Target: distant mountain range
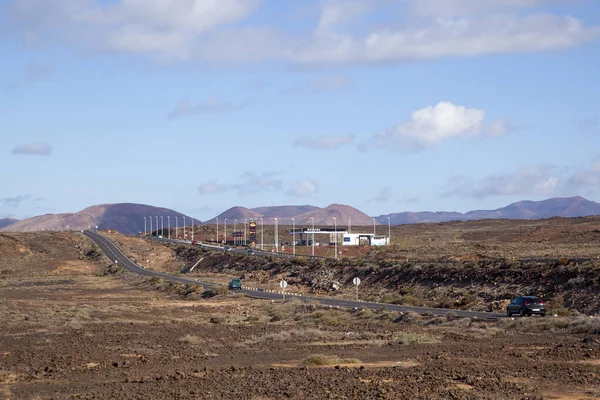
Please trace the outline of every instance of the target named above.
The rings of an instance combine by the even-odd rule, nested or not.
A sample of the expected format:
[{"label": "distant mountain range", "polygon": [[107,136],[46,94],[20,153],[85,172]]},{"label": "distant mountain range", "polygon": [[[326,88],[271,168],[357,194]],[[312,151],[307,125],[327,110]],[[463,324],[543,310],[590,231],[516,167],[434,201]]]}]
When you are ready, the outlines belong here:
[{"label": "distant mountain range", "polygon": [[[239,206],[233,207],[204,223],[215,224],[217,218],[222,225],[227,217],[228,224],[233,224],[236,219],[241,224],[246,220],[263,218],[264,224],[273,225],[276,217],[281,225],[292,225],[291,217],[295,219],[295,224],[307,226],[313,223],[317,226],[334,225],[334,217],[339,226],[347,226],[350,220],[353,226],[372,226],[374,218],[376,224],[387,224],[389,220],[392,225],[423,223],[434,223],[460,220],[464,221],[486,219],[538,219],[554,217],[578,217],[594,215],[600,215],[600,204],[579,196],[566,198],[553,198],[542,201],[520,201],[495,210],[476,210],[465,213],[455,212],[401,212],[372,217],[355,208],[340,204],[333,204],[323,208],[308,205],[260,207],[250,209]],[[24,220],[0,219],[0,232],[12,232],[71,229],[81,230],[97,226],[101,229],[114,229],[126,234],[136,234],[144,230],[144,217],[148,218],[146,228],[150,230],[149,216],[152,216],[153,228],[156,229],[156,216],[163,216],[164,228],[168,225],[167,215],[171,217],[171,228],[175,226],[175,217],[179,218],[178,225],[182,226],[184,216],[188,227],[191,223],[191,217],[169,209],[139,204],[124,203],[92,206],[76,213],[50,214],[29,218]],[[200,224],[200,220],[194,219],[195,224]]]},{"label": "distant mountain range", "polygon": [[18,219],[10,218],[2,218],[4,219],[0,219],[0,228],[3,228],[14,223],[19,221]]},{"label": "distant mountain range", "polygon": [[539,219],[555,217],[578,217],[594,215],[600,215],[600,204],[586,199],[579,196],[566,198],[552,198],[541,201],[520,201],[495,210],[476,210],[465,213],[453,212],[431,212],[427,211],[419,212],[404,212],[381,215],[375,218],[380,223],[387,224],[389,216],[391,224],[395,225],[404,224],[436,222],[445,222],[459,220],[465,221],[469,220],[492,219]]},{"label": "distant mountain range", "polygon": [[[169,209],[139,204],[123,203],[119,204],[109,204],[92,206],[76,213],[50,214],[34,217],[14,222],[0,229],[5,232],[21,232],[49,230],[47,231],[69,229],[82,230],[98,226],[99,229],[113,229],[125,234],[136,234],[144,231],[144,217],[146,217],[146,228],[150,230],[150,217],[152,217],[153,230],[156,230],[156,216],[163,216],[164,228],[168,225],[167,216],[171,216],[171,227],[175,227],[175,217],[178,217],[179,227],[183,225],[183,216],[186,220],[186,224],[190,225],[192,221],[191,217]],[[195,220],[196,225],[201,221]]]}]

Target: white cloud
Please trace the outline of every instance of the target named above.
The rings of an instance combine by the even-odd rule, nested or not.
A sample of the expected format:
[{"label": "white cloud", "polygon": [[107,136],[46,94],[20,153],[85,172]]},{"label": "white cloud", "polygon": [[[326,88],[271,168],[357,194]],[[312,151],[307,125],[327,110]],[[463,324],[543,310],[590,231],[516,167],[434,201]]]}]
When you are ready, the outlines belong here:
[{"label": "white cloud", "polygon": [[168,117],[172,119],[179,117],[188,115],[203,114],[218,112],[228,112],[241,110],[249,104],[249,100],[241,103],[226,102],[217,98],[208,98],[203,100],[199,104],[194,104],[188,100],[183,100],[178,103],[173,110],[169,113]]},{"label": "white cloud", "polygon": [[410,2],[410,8],[418,15],[423,17],[446,18],[458,17],[468,15],[474,15],[498,11],[504,11],[510,9],[521,9],[532,8],[541,4],[551,2],[547,0],[450,0],[414,0]]},{"label": "white cloud", "polygon": [[386,147],[390,144],[398,144],[406,150],[421,150],[438,144],[448,139],[469,137],[481,134],[499,135],[506,133],[506,124],[502,121],[497,121],[487,126],[485,119],[485,111],[452,104],[453,103],[443,101],[434,106],[430,106],[413,112],[409,120],[387,131],[382,132],[376,136],[376,146],[381,147]]},{"label": "white cloud", "polygon": [[238,195],[245,195],[268,191],[274,191],[281,190],[282,186],[282,181],[275,176],[275,174],[268,172],[264,172],[260,174],[256,174],[255,172],[245,172],[241,177],[241,183],[232,186],[233,189],[236,190]]},{"label": "white cloud", "polygon": [[303,137],[296,140],[294,144],[295,147],[303,147],[315,150],[326,149],[324,150],[336,149],[351,143],[355,140],[353,135],[343,135],[341,136],[318,137],[316,138],[307,138]]},{"label": "white cloud", "polygon": [[213,180],[199,185],[198,190],[199,194],[202,195],[221,193],[225,192],[229,190],[228,186],[223,184],[219,184],[217,180]]},{"label": "white cloud", "polygon": [[530,167],[524,167],[507,174],[492,175],[480,180],[475,180],[464,178],[454,178],[450,180],[449,184],[452,188],[445,195],[481,199],[494,196],[522,195],[539,196],[550,196],[562,193],[562,185],[564,181],[556,167],[550,166],[532,166]]},{"label": "white cloud", "polygon": [[53,149],[49,144],[43,143],[32,143],[30,144],[24,144],[18,145],[10,152],[13,154],[37,155],[44,156],[52,155]]},{"label": "white cloud", "polygon": [[578,188],[600,188],[600,159],[598,159],[589,166],[583,169],[579,169],[572,173],[569,179],[568,183],[572,186]]},{"label": "white cloud", "polygon": [[[167,60],[242,63],[270,60],[276,60],[310,65],[360,63],[384,63],[445,57],[556,50],[572,47],[597,39],[600,33],[600,26],[587,24],[572,16],[540,11],[545,3],[573,3],[562,0],[322,0],[319,19],[301,25],[314,27],[313,31],[285,27],[287,20],[269,26],[250,20],[251,16],[268,8],[259,8],[261,0],[113,0],[107,3],[96,0],[13,0],[9,7],[13,10],[8,18],[14,30],[21,33],[27,43],[57,40],[77,43],[85,50],[152,54]],[[399,15],[385,25],[373,23],[372,15]]]},{"label": "white cloud", "polygon": [[312,196],[318,192],[318,185],[315,181],[309,180],[304,180],[293,183],[286,193],[291,196],[300,197],[308,197]]}]

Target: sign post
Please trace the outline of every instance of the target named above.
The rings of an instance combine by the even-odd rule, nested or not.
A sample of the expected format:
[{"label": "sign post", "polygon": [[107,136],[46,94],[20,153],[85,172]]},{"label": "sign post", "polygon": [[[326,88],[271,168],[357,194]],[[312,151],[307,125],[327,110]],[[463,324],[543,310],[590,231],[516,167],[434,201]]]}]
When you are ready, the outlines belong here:
[{"label": "sign post", "polygon": [[356,287],[356,299],[358,302],[358,286],[359,286],[361,282],[360,278],[356,277],[354,278],[353,279],[353,283]]},{"label": "sign post", "polygon": [[284,280],[283,279],[280,283],[280,286],[283,290],[283,300],[285,300],[285,290],[288,285],[286,281]]}]

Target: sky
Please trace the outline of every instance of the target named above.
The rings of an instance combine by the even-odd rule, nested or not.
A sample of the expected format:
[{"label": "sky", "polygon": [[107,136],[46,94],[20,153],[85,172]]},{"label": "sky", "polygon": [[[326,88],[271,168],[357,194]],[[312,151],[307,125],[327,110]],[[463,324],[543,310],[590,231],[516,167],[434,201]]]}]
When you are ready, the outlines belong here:
[{"label": "sky", "polygon": [[580,195],[600,202],[600,1],[591,0],[0,0],[0,203],[0,217],[24,218],[49,213],[75,212],[96,204],[131,202],[171,208],[205,221],[233,206],[310,205],[348,204],[372,216],[404,211],[461,211],[499,208],[516,201]]}]

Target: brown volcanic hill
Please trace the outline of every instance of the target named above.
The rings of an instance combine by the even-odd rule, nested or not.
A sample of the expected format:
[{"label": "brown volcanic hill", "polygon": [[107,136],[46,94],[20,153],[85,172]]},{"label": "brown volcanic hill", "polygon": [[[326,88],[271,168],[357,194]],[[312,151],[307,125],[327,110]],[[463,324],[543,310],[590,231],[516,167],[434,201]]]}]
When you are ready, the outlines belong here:
[{"label": "brown volcanic hill", "polygon": [[319,210],[322,208],[314,206],[308,205],[299,206],[289,205],[287,206],[279,206],[261,207],[250,209],[261,214],[265,217],[269,217],[288,218],[295,217],[302,214]]},{"label": "brown volcanic hill", "polygon": [[334,225],[334,216],[337,220],[338,226],[347,226],[350,219],[352,226],[373,226],[373,218],[359,210],[348,205],[336,204],[332,204],[325,208],[302,214],[295,217],[297,225],[312,224],[311,217],[314,217],[314,225]]},{"label": "brown volcanic hill", "polygon": [[[108,204],[92,206],[76,213],[50,214],[34,217],[19,221],[0,229],[0,231],[13,232],[64,230],[65,229],[83,230],[98,226],[98,229],[109,229],[116,230],[124,234],[136,234],[144,231],[144,217],[146,217],[146,228],[150,232],[150,224],[149,217],[152,217],[153,225],[153,230],[156,230],[156,215],[165,229],[168,225],[167,216],[171,216],[171,228],[175,225],[174,218],[178,217],[179,226],[182,226],[183,218],[186,217],[186,226],[191,224],[192,218],[188,216],[166,208],[155,207],[147,205],[128,203]],[[195,220],[196,225],[201,221]],[[163,215],[163,221],[159,219]]]},{"label": "brown volcanic hill", "polygon": [[10,218],[2,218],[4,219],[0,219],[0,228],[3,228],[12,224],[19,221],[18,219]]},{"label": "brown volcanic hill", "polygon": [[257,212],[247,208],[239,206],[235,206],[227,210],[220,214],[216,217],[206,222],[213,224],[215,219],[217,219],[222,222],[226,218],[233,223],[234,219],[243,221],[245,219],[257,219],[264,216]]}]

